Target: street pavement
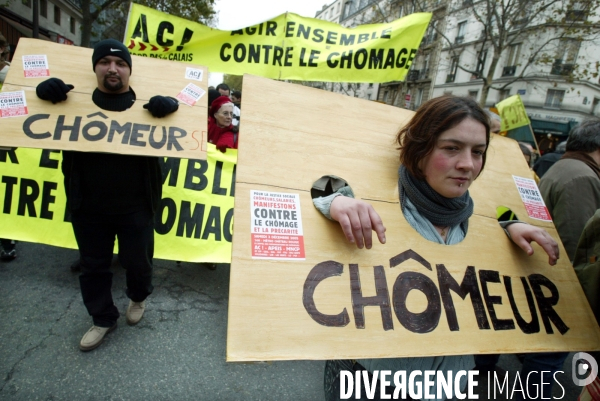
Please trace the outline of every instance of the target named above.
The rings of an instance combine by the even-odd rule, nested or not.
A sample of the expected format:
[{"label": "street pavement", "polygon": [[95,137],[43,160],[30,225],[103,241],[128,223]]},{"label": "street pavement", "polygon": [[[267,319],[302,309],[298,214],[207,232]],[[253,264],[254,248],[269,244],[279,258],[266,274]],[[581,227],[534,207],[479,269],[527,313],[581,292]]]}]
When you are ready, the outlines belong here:
[{"label": "street pavement", "polygon": [[[136,326],[127,326],[124,315],[128,300],[125,294],[125,272],[117,262],[113,267],[114,274],[113,293],[115,303],[121,311],[118,329],[109,335],[100,347],[86,354],[78,349],[79,340],[92,325],[81,299],[77,274],[70,271],[69,266],[79,255],[73,250],[22,242],[17,245],[18,259],[0,263],[0,401],[65,400],[124,400],[128,401],[157,400],[278,400],[323,401],[323,361],[291,361],[256,363],[225,363],[229,277],[229,265],[219,265],[215,271],[198,264],[155,260],[154,293],[148,298],[145,318]],[[580,390],[571,381],[570,356],[559,379],[566,392],[555,385],[554,395],[557,399],[576,400]],[[512,355],[502,355],[499,365],[513,376],[521,368],[518,359]],[[479,389],[480,399],[488,399],[486,383],[483,379]],[[498,395],[495,399],[506,400],[504,396]]]}]

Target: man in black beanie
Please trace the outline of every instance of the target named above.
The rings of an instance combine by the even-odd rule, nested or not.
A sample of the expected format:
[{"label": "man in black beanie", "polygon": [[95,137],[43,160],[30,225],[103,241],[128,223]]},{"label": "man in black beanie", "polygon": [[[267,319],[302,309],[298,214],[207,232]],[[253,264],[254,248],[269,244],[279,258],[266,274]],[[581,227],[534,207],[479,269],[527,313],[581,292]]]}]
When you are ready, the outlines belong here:
[{"label": "man in black beanie", "polygon": [[[93,320],[93,327],[81,338],[80,347],[81,351],[89,351],[99,346],[107,334],[116,328],[120,314],[112,299],[112,273],[110,269],[112,260],[115,236],[118,240],[120,262],[126,270],[126,294],[131,299],[126,313],[127,323],[133,325],[140,321],[145,310],[145,299],[152,291],[152,262],[154,247],[154,215],[161,199],[162,185],[161,169],[157,157],[137,156],[103,153],[63,151],[62,171],[64,175],[68,209],[72,216],[72,225],[79,249],[81,272],[79,277],[83,301]],[[92,62],[98,85],[91,96],[94,104],[104,110],[120,112],[129,109],[136,100],[135,92],[128,86],[132,68],[132,60],[128,49],[120,42],[110,39],[99,42],[94,48]],[[36,92],[39,98],[55,103],[67,100],[67,94],[73,87],[56,78],[51,78],[37,85]],[[179,109],[175,98],[154,95],[144,107],[155,117],[162,117]]]}]

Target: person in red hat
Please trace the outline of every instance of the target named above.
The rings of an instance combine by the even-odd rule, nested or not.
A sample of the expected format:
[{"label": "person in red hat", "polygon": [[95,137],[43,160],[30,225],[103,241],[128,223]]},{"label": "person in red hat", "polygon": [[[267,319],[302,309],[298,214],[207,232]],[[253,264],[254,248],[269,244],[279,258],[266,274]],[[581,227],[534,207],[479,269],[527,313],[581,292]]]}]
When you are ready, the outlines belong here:
[{"label": "person in red hat", "polygon": [[220,96],[212,102],[209,110],[208,127],[208,142],[216,145],[217,149],[224,153],[228,147],[238,149],[238,129],[232,125],[233,111],[233,104],[228,96]]}]

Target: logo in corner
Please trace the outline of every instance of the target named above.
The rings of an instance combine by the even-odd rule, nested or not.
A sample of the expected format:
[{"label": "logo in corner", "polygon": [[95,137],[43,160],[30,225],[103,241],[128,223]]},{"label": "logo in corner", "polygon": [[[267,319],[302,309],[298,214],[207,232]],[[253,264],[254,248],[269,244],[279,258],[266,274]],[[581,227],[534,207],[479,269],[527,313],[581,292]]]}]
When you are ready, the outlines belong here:
[{"label": "logo in corner", "polygon": [[[590,354],[583,352],[579,352],[574,355],[572,361],[572,378],[575,385],[580,386],[584,386],[588,385],[593,382],[596,378],[598,374],[598,365],[595,359]],[[587,378],[581,379],[578,377],[586,376],[584,375],[588,374]]]}]

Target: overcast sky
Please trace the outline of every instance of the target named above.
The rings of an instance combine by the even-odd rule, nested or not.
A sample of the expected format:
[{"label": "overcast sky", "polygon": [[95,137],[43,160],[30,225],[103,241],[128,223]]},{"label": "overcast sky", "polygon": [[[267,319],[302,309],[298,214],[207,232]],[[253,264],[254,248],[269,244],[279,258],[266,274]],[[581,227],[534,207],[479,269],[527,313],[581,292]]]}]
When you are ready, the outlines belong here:
[{"label": "overcast sky", "polygon": [[[323,5],[330,4],[335,0],[229,0],[216,0],[216,9],[218,12],[218,23],[217,28],[223,30],[232,30],[247,27],[267,20],[287,12],[292,12],[300,15],[306,17],[314,18],[317,11],[321,9]],[[222,82],[222,74],[215,73],[211,73],[209,79],[209,85],[215,86]]]}]

